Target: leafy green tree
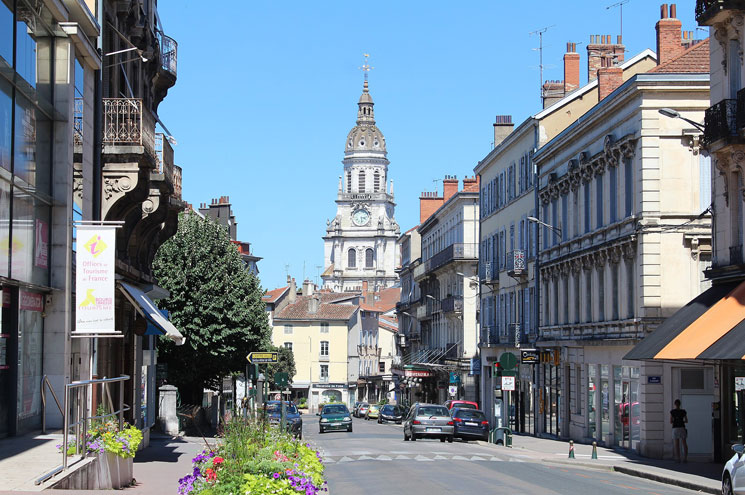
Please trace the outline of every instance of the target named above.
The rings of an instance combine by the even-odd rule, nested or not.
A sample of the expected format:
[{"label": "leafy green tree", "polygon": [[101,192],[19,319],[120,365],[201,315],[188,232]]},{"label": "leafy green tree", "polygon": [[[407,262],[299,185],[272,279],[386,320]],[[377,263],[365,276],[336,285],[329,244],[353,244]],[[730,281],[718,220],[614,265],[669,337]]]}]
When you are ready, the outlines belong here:
[{"label": "leafy green tree", "polygon": [[296,372],[296,368],[293,353],[290,349],[280,346],[273,349],[278,352],[278,358],[279,362],[277,364],[267,365],[267,372],[268,374],[267,379],[271,382],[272,388],[276,389],[278,388],[274,382],[274,374],[278,372],[284,372],[288,374],[290,384],[292,383],[292,379]]},{"label": "leafy green tree", "polygon": [[160,286],[170,291],[170,298],[160,301],[160,307],[169,311],[170,319],[187,339],[182,347],[162,337],[159,343],[159,361],[167,363],[169,382],[179,388],[183,402],[201,404],[204,387],[218,389],[220,379],[228,374],[245,370],[247,353],[254,351],[262,351],[271,347],[271,332],[262,298],[263,292],[258,279],[247,270],[235,245],[230,242],[227,229],[210,220],[191,213],[182,213],[177,233],[160,247],[153,264],[153,270]]}]

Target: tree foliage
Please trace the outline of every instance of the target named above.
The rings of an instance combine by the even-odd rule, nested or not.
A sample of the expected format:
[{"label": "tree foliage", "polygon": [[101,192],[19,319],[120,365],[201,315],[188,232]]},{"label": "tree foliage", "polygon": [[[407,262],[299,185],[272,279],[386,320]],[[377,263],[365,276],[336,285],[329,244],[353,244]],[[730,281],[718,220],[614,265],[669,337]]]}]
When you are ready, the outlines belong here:
[{"label": "tree foliage", "polygon": [[153,270],[160,286],[170,291],[170,298],[160,301],[160,307],[169,311],[170,319],[186,338],[184,346],[177,346],[163,337],[159,343],[159,360],[168,364],[169,381],[180,389],[183,400],[200,404],[203,387],[217,388],[220,379],[232,372],[245,370],[248,352],[268,350],[271,345],[270,330],[264,304],[261,299],[263,293],[258,279],[247,270],[235,245],[230,242],[228,229],[190,212],[180,215],[178,232],[160,247],[153,264]]},{"label": "tree foliage", "polygon": [[273,390],[278,388],[274,383],[274,374],[278,372],[284,372],[288,374],[290,384],[296,372],[296,369],[293,352],[289,349],[282,346],[274,348],[278,353],[278,363],[276,364],[268,365],[267,369],[268,373],[267,377],[271,383]]}]

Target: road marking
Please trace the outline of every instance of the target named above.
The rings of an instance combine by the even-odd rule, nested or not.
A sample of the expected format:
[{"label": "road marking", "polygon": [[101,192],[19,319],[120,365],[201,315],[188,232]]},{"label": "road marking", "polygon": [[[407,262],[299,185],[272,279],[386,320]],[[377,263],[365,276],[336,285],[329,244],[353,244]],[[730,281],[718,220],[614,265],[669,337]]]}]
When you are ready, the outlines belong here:
[{"label": "road marking", "polygon": [[453,460],[460,460],[469,461],[469,458],[460,455],[456,455],[451,458]]},{"label": "road marking", "polygon": [[474,456],[476,455],[472,456],[471,456],[470,460],[473,461],[482,461],[486,460],[485,458],[478,456]]},{"label": "road marking", "polygon": [[403,455],[398,455],[396,458],[397,460],[402,459],[406,460],[410,459],[410,457]]},{"label": "road marking", "polygon": [[351,462],[354,460],[349,457],[345,456],[338,460],[339,463],[344,462]]},{"label": "road marking", "polygon": [[422,455],[418,455],[415,459],[417,461],[434,462],[434,459],[429,458]]},{"label": "road marking", "polygon": [[581,473],[573,473],[576,475],[584,478],[588,478],[588,479],[592,477]]},{"label": "road marking", "polygon": [[447,460],[448,458],[444,456],[440,455],[436,455],[434,458],[434,460]]},{"label": "road marking", "polygon": [[376,458],[377,460],[386,461],[390,461],[393,459],[390,457],[385,455],[381,455]]}]

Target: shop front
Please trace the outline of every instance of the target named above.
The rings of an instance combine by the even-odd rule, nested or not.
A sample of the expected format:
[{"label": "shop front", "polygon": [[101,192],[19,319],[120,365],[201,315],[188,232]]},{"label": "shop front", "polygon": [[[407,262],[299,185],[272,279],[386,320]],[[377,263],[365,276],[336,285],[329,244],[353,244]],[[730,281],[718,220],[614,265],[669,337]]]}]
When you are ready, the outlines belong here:
[{"label": "shop front", "polygon": [[492,427],[507,426],[515,433],[532,435],[536,434],[536,409],[539,392],[536,381],[537,360],[532,359],[522,360],[522,351],[514,350],[510,350],[497,353],[482,353],[482,360],[487,362],[482,364],[481,379],[483,390],[481,407],[490,419]]}]

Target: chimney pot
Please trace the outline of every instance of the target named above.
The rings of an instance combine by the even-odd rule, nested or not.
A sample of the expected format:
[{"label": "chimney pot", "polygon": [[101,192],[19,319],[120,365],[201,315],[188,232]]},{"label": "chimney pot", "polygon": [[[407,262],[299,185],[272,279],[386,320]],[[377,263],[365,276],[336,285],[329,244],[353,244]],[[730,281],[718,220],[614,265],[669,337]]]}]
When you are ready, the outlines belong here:
[{"label": "chimney pot", "polygon": [[668,17],[668,5],[666,4],[662,4],[661,7],[661,19],[667,19]]},{"label": "chimney pot", "polygon": [[598,101],[601,101],[609,95],[623,83],[623,70],[619,67],[607,67],[598,70]]},{"label": "chimney pot", "polygon": [[670,14],[669,12],[670,18],[677,18],[676,11],[676,3],[675,5],[674,3],[670,5]]}]

